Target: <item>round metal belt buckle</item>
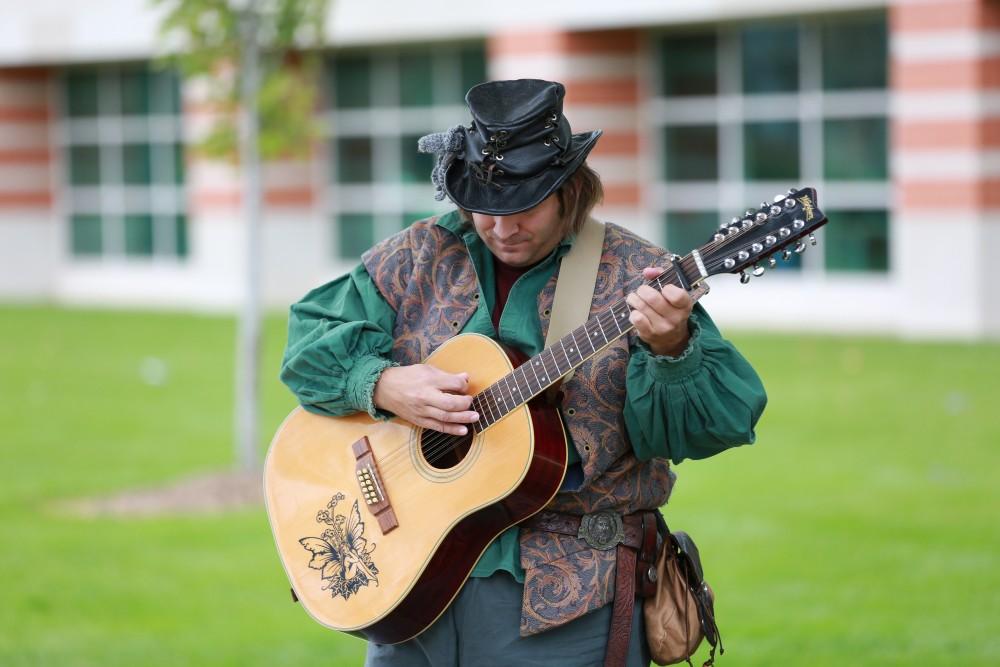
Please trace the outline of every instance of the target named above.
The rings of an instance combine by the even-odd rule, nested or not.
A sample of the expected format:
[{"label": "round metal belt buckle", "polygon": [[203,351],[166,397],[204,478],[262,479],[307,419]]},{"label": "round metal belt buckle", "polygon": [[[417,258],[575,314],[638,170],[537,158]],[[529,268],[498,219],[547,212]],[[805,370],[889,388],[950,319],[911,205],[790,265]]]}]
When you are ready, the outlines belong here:
[{"label": "round metal belt buckle", "polygon": [[624,541],[624,531],[622,517],[617,513],[609,509],[591,514],[583,515],[578,533],[578,538],[584,539],[588,545],[595,549],[604,550],[611,549],[619,543]]}]

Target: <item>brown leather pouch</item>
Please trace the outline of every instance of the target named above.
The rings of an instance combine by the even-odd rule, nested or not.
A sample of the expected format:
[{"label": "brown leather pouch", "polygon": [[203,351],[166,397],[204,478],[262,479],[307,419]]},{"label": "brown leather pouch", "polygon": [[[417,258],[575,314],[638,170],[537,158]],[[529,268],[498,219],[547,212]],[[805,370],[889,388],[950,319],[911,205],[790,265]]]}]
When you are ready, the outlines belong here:
[{"label": "brown leather pouch", "polygon": [[653,596],[645,598],[643,606],[646,634],[652,660],[660,666],[688,662],[703,640],[707,639],[712,646],[711,653],[704,666],[714,665],[715,649],[724,652],[714,616],[714,594],[704,579],[697,547],[687,534],[679,531],[671,534],[660,517],[662,545],[656,563],[656,591]]}]

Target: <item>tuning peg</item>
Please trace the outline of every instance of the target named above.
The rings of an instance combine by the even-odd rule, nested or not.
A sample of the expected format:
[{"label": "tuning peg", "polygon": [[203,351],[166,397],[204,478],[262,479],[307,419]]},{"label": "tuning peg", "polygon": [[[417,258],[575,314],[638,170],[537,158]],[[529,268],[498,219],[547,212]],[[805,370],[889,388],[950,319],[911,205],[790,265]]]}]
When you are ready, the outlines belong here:
[{"label": "tuning peg", "polygon": [[777,260],[772,256],[768,258],[768,263],[769,267],[773,269],[777,266]]},{"label": "tuning peg", "polygon": [[725,236],[724,235],[720,233],[716,233],[713,237],[713,241],[718,242],[720,242],[725,240]]},{"label": "tuning peg", "polygon": [[796,189],[794,188],[790,188],[787,193],[789,195],[793,195],[796,193]]},{"label": "tuning peg", "polygon": [[817,241],[815,235],[813,234],[809,234],[808,238],[810,245],[814,246],[817,245]]},{"label": "tuning peg", "polygon": [[801,254],[806,248],[806,243],[803,241],[799,241],[796,245],[794,249],[794,253]]},{"label": "tuning peg", "polygon": [[731,269],[734,268],[736,261],[731,258],[726,258],[723,262],[723,266],[727,269]]},{"label": "tuning peg", "polygon": [[762,276],[765,272],[765,267],[759,265],[755,265],[752,272],[753,276],[758,277]]},{"label": "tuning peg", "polygon": [[783,193],[775,195],[771,200],[775,203],[782,202],[787,196],[787,195]]},{"label": "tuning peg", "polygon": [[750,282],[750,276],[743,271],[741,271],[740,274],[740,283],[742,284],[746,284]]},{"label": "tuning peg", "polygon": [[782,254],[782,259],[785,261],[789,261],[792,257],[793,253],[791,250],[785,249]]},{"label": "tuning peg", "polygon": [[737,253],[737,259],[740,261],[744,261],[748,260],[750,256],[748,252],[744,250],[742,250]]},{"label": "tuning peg", "polygon": [[792,198],[788,198],[784,200],[783,204],[785,208],[789,210],[793,209],[796,205],[796,201]]},{"label": "tuning peg", "polygon": [[762,201],[759,207],[761,209],[765,209],[765,210],[769,208],[769,203],[765,201]]},{"label": "tuning peg", "polygon": [[753,216],[756,212],[756,210],[749,208],[744,212],[744,216],[749,217]]},{"label": "tuning peg", "polygon": [[774,217],[780,215],[782,212],[782,208],[776,205],[772,205],[769,209],[770,216]]}]

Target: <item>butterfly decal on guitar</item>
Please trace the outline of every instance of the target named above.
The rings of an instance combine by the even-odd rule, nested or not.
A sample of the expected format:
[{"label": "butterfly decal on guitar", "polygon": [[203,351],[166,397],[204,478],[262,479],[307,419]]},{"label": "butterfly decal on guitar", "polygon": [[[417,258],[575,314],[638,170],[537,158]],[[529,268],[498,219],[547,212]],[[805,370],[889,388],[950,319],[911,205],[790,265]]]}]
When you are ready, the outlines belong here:
[{"label": "butterfly decal on guitar", "polygon": [[354,502],[349,518],[342,514],[335,514],[335,507],[345,496],[338,492],[332,498],[325,509],[318,512],[316,520],[329,526],[319,537],[305,537],[298,540],[305,549],[313,554],[308,567],[320,571],[321,578],[325,583],[322,590],[329,590],[332,597],[341,596],[346,600],[361,588],[372,582],[378,585],[378,569],[370,557],[376,544],[369,545],[364,535],[364,524],[360,518],[358,500]]}]

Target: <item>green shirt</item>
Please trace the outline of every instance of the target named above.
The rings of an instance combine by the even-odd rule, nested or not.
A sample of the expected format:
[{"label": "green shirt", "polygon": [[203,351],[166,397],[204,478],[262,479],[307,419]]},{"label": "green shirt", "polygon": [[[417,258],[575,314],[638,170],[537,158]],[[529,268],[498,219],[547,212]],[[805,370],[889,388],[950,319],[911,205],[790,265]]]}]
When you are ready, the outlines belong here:
[{"label": "green shirt", "polygon": [[[669,457],[674,463],[708,457],[735,445],[754,442],[753,428],[767,401],[763,386],[749,363],[721,335],[705,310],[696,304],[689,321],[691,336],[686,350],[678,357],[656,356],[640,341],[632,347],[627,373],[624,424],[637,458]],[[308,411],[341,417],[361,410],[382,418],[389,416],[373,406],[372,393],[380,372],[389,366],[395,313],[361,264],[350,273],[317,288],[291,307],[288,342],[281,369],[281,378]],[[480,333],[514,347],[531,356],[541,351],[544,345],[536,299],[576,239],[570,235],[550,255],[522,275],[512,286],[496,331],[491,318],[495,297],[493,256],[472,227],[463,224],[456,212],[441,217],[437,224],[461,238],[467,247],[479,281],[480,296],[476,310],[461,333]],[[517,527],[512,527],[491,544],[477,564],[471,576],[487,576],[502,568],[522,583],[524,574],[520,565]],[[571,442],[568,450],[570,465],[581,460]]]}]

